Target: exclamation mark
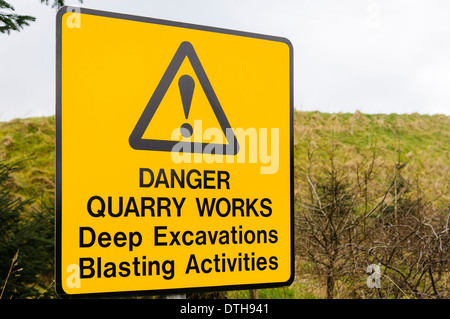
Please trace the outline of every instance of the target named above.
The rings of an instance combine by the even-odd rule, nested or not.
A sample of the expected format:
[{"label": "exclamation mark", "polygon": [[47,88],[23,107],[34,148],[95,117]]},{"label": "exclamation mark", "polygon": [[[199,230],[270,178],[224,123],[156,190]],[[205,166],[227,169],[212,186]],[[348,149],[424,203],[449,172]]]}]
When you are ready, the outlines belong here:
[{"label": "exclamation mark", "polygon": [[[187,75],[180,76],[178,83],[181,97],[185,116],[185,119],[188,119],[189,113],[191,106],[192,99],[195,86],[195,83],[191,76]],[[187,138],[191,136],[193,132],[192,126],[188,123],[184,123],[181,127],[180,131],[183,136]]]}]

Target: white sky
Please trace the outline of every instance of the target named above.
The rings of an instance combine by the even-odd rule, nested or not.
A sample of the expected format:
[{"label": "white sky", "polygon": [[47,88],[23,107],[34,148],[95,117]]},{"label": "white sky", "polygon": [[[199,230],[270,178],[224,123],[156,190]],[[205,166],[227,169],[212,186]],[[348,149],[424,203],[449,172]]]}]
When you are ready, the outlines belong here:
[{"label": "white sky", "polygon": [[[431,114],[442,113],[450,115],[450,1],[446,0],[195,0],[84,0],[83,7],[224,28],[286,37],[292,42],[294,49],[294,106],[300,110],[318,110],[324,112],[353,112],[357,109],[365,113],[412,113]],[[19,117],[44,116],[54,114],[55,104],[55,20],[56,10],[41,4],[39,0],[8,0],[16,9],[16,13],[35,16],[37,20],[20,32],[14,32],[9,35],[0,34],[0,122]],[[68,0],[66,4],[80,6],[77,1]]]}]

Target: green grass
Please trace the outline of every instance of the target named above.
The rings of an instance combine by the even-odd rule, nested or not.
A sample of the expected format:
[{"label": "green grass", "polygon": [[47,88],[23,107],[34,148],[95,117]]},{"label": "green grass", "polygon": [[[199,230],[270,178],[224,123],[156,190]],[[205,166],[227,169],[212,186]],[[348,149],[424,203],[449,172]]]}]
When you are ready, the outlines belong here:
[{"label": "green grass", "polygon": [[405,177],[418,182],[428,195],[440,197],[447,202],[450,198],[449,180],[450,156],[450,117],[443,115],[395,114],[363,114],[358,112],[352,113],[342,113],[332,114],[316,112],[295,112],[295,126],[294,130],[295,140],[295,160],[298,171],[304,170],[307,160],[306,153],[309,145],[321,146],[334,140],[342,146],[348,158],[357,158],[372,145],[375,145],[386,162],[392,162],[398,159],[402,162],[408,162],[404,171]]},{"label": "green grass", "polygon": [[18,172],[14,176],[14,183],[13,192],[27,198],[37,198],[52,199],[54,191],[55,183],[54,174],[55,176],[55,117],[49,117],[18,119],[8,122],[0,122],[0,160],[4,160],[12,162],[21,161],[26,168]]},{"label": "green grass", "polygon": [[[297,282],[294,282],[293,284],[287,287],[273,288],[262,289],[258,289],[258,298],[261,299],[317,299],[322,298],[313,292],[315,286]],[[251,299],[249,290],[238,290],[236,291],[231,291],[227,292],[227,297],[231,299]]]}]

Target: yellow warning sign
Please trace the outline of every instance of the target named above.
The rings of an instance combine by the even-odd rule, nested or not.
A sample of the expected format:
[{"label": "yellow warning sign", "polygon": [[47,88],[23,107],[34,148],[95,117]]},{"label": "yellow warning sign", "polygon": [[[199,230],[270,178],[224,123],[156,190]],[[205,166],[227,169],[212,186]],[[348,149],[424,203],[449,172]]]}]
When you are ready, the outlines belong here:
[{"label": "yellow warning sign", "polygon": [[289,285],[293,279],[293,244],[292,47],[289,41],[283,38],[86,9],[63,7],[57,14],[57,111],[56,272],[57,293],[63,296],[84,296],[92,294],[135,294],[146,292],[158,294],[196,290],[243,289]]}]

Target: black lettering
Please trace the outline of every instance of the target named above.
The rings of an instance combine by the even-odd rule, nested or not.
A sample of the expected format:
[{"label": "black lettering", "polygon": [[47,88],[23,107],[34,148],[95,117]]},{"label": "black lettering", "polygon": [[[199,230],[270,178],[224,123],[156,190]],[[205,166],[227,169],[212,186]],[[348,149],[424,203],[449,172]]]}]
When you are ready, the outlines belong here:
[{"label": "black lettering", "polygon": [[243,259],[244,261],[244,265],[245,263],[244,267],[246,271],[249,271],[250,269],[248,266],[248,262],[250,258],[249,258],[247,253],[246,252]]},{"label": "black lettering", "polygon": [[[230,212],[231,207],[230,203],[227,198],[220,198],[217,202],[216,207],[216,211],[219,216],[224,217],[228,216],[228,215]],[[222,213],[221,209],[220,211],[220,204],[221,202],[225,202],[226,204],[226,209],[225,213]]]},{"label": "black lettering", "polygon": [[97,257],[97,278],[101,278],[102,274],[101,273],[102,264],[101,263],[101,257]]},{"label": "black lettering", "polygon": [[[88,200],[87,207],[88,213],[93,217],[105,217],[104,210],[105,212],[105,203],[101,197],[99,196],[93,196]],[[100,202],[100,206],[101,208],[97,210],[97,214],[92,211],[92,203],[95,199],[96,200]]]},{"label": "black lettering", "polygon": [[166,236],[166,234],[164,233],[160,234],[159,231],[160,230],[165,230],[168,228],[165,226],[155,226],[155,246],[167,246],[167,242],[161,242],[160,243],[159,238],[165,238]]},{"label": "black lettering", "polygon": [[257,212],[254,208],[253,206],[254,206],[258,199],[254,199],[250,204],[249,201],[250,199],[247,198],[246,200],[247,206],[247,216],[250,216],[250,210],[253,211],[254,215],[257,217],[259,216]]},{"label": "black lettering", "polygon": [[[152,171],[150,169],[146,168],[140,168],[139,171],[139,187],[151,187],[154,181],[154,175]],[[144,181],[144,172],[146,172],[150,174],[150,182],[146,183]]]},{"label": "black lettering", "polygon": [[176,180],[180,188],[184,188],[185,182],[185,174],[184,169],[181,169],[181,178],[179,177],[174,169],[171,169],[171,188],[173,188],[175,187],[174,182]]},{"label": "black lettering", "polygon": [[201,178],[195,178],[194,180],[195,184],[192,184],[191,181],[191,175],[194,173],[198,175],[196,176],[201,176],[201,174],[198,170],[194,169],[195,170],[190,170],[187,174],[187,183],[190,188],[194,189],[201,188]]},{"label": "black lettering", "polygon": [[134,257],[134,259],[132,263],[134,267],[134,274],[137,276],[141,276],[140,272],[138,270],[139,264],[140,266],[140,260],[139,262],[138,257]]},{"label": "black lettering", "polygon": [[169,183],[168,183],[166,175],[164,169],[160,169],[160,170],[157,177],[154,187],[157,188],[158,188],[160,184],[165,184],[163,185],[167,188],[169,188]]},{"label": "black lettering", "polygon": [[196,169],[189,170],[186,174],[184,169],[182,169],[178,172],[174,169],[170,169],[170,184],[169,181],[169,177],[163,168],[159,169],[158,174],[154,174],[152,170],[148,168],[139,168],[139,187],[146,188],[152,187],[156,188],[160,187],[173,188],[177,187],[182,188],[188,187],[192,189],[202,188],[207,189],[230,189],[230,173],[226,171],[204,170],[202,172]]},{"label": "black lettering", "polygon": [[176,232],[174,232],[170,231],[171,237],[172,235],[172,240],[169,245],[172,246],[175,242],[177,245],[181,245],[179,241],[178,242],[178,237],[180,233],[180,231]]},{"label": "black lettering", "polygon": [[[247,230],[244,235],[244,239],[247,244],[252,244],[254,242],[255,238],[255,233],[251,230]],[[251,239],[247,238],[249,237],[248,235],[250,234],[251,235],[250,237]]]},{"label": "black lettering", "polygon": [[215,230],[214,232],[208,231],[208,233],[211,243],[212,244],[214,245],[216,241],[218,234],[217,230],[216,232]]},{"label": "black lettering", "polygon": [[189,259],[185,274],[189,274],[189,273],[191,270],[195,270],[196,273],[200,273],[200,271],[194,254],[191,254],[189,258]]},{"label": "black lettering", "polygon": [[277,235],[277,231],[275,230],[270,230],[269,233],[269,238],[270,236],[269,241],[271,243],[276,243],[278,239]]},{"label": "black lettering", "polygon": [[[257,243],[267,243],[267,232],[264,230],[258,230],[257,233]],[[261,238],[261,237],[263,237],[262,241]]]},{"label": "black lettering", "polygon": [[[223,230],[223,231],[220,232],[220,234],[219,243],[223,245],[229,244],[229,232]],[[234,229],[234,227],[233,226],[232,233]]]},{"label": "black lettering", "polygon": [[[94,277],[95,273],[95,271],[93,267],[94,263],[94,260],[95,259],[87,257],[89,258],[81,258],[79,259],[80,273],[80,278],[82,279],[86,278],[90,278]],[[89,274],[85,274],[85,270],[89,270]],[[89,265],[85,265],[85,262],[89,262]]]},{"label": "black lettering", "polygon": [[129,276],[131,272],[129,268],[130,266],[131,265],[127,262],[121,262],[119,265],[119,269],[122,271],[119,271],[119,275],[122,277],[127,277]]},{"label": "black lettering", "polygon": [[208,270],[205,265],[207,262],[211,264],[212,264],[212,261],[211,260],[206,258],[207,259],[204,259],[201,263],[201,268],[204,273],[208,273],[212,271],[212,267],[211,266]]},{"label": "black lettering", "polygon": [[155,265],[156,275],[160,275],[160,265],[159,261],[155,260],[156,261],[149,261],[148,264],[148,269],[149,275],[153,275],[154,274],[153,271],[152,266]]},{"label": "black lettering", "polygon": [[269,264],[270,262],[269,268],[272,270],[276,270],[278,267],[278,262],[277,262],[278,260],[276,256],[273,256],[269,258]]},{"label": "black lettering", "polygon": [[264,217],[269,217],[272,213],[272,209],[271,207],[264,204],[266,201],[270,204],[272,204],[271,200],[267,198],[265,198],[261,200],[261,206],[262,208],[267,210],[267,212],[265,213],[262,211],[260,211],[261,215]]},{"label": "black lettering", "polygon": [[111,217],[119,217],[122,215],[123,211],[123,197],[119,197],[119,209],[118,213],[113,213],[112,210],[112,197],[108,197],[108,212]]},{"label": "black lettering", "polygon": [[[79,231],[80,237],[80,242],[79,247],[91,247],[94,243],[96,238],[95,233],[95,232],[92,228],[88,227],[80,227]],[[91,233],[91,241],[87,243],[84,243],[84,231],[87,231]]]},{"label": "black lettering", "polygon": [[105,232],[103,232],[99,234],[98,238],[98,242],[100,246],[105,248],[106,247],[110,246],[111,237],[109,233]]},{"label": "black lettering", "polygon": [[215,189],[215,185],[208,185],[208,181],[214,181],[214,177],[208,177],[208,174],[213,174],[216,172],[212,170],[205,170],[204,173],[204,189]]},{"label": "black lettering", "polygon": [[[174,276],[174,260],[166,260],[162,265],[163,273],[166,275],[163,275],[163,278],[167,280],[169,280],[173,278]],[[168,264],[169,268],[166,267]]]},{"label": "black lettering", "polygon": [[[126,206],[124,217],[127,217],[129,213],[133,213],[137,216],[135,217],[139,217],[139,213],[134,197],[130,197],[127,204],[127,208]],[[131,207],[132,206],[134,207]]]},{"label": "black lettering", "polygon": [[106,262],[104,266],[105,268],[104,273],[103,273],[106,278],[116,277],[116,267],[115,263],[111,262]]},{"label": "black lettering", "polygon": [[234,259],[227,258],[227,260],[228,266],[231,272],[233,272],[236,266],[237,262],[237,258],[232,258]]},{"label": "black lettering", "polygon": [[[139,247],[142,242],[142,235],[138,232],[130,232],[129,235],[129,251],[133,251],[133,247]],[[136,243],[133,239],[136,235],[138,239],[138,240]]]},{"label": "black lettering", "polygon": [[179,204],[177,200],[175,197],[172,197],[172,199],[177,209],[177,217],[180,217],[181,215],[181,209],[186,199],[184,196]]},{"label": "black lettering", "polygon": [[127,239],[125,233],[121,232],[117,232],[114,237],[114,244],[118,247],[122,247],[126,245],[126,241]]},{"label": "black lettering", "polygon": [[[233,198],[232,201],[233,208],[233,212],[234,216],[236,215],[236,211],[239,210],[241,212],[241,216],[245,216],[244,213],[244,208],[243,210],[244,204],[245,204],[243,199],[237,198]],[[238,204],[239,202],[239,206]]]},{"label": "black lettering", "polygon": [[216,254],[214,258],[215,270],[216,272],[220,272],[219,262],[220,260],[217,254]]},{"label": "black lettering", "polygon": [[[168,217],[170,217],[171,216],[169,207],[170,207],[171,202],[169,198],[165,197],[158,197],[157,200],[157,206],[158,204],[157,212],[157,216],[160,217],[161,217],[161,211],[164,210],[166,211]],[[165,201],[165,204],[163,204],[163,201]]]},{"label": "black lettering", "polygon": [[[155,203],[154,199],[150,197],[142,197],[141,200],[141,216],[144,217],[145,217],[145,210],[147,209],[151,211],[151,217],[155,217],[155,213],[153,207]],[[150,204],[148,205],[147,206],[146,201],[150,201]]]},{"label": "black lettering", "polygon": [[[222,183],[226,184],[226,189],[230,189],[229,180],[230,176],[229,172],[225,171],[218,171],[218,186],[217,184],[218,189],[221,189],[221,185]],[[222,175],[225,175],[225,178],[222,178]]]},{"label": "black lettering", "polygon": [[[234,226],[233,225],[231,232],[232,236],[232,240],[233,244],[237,244],[237,242],[235,238],[237,233],[237,232]],[[239,242],[242,243],[242,233],[243,232],[239,231],[239,235],[240,239]],[[243,228],[242,227],[240,224],[239,229]]]},{"label": "black lettering", "polygon": [[209,217],[212,216],[213,211],[216,199],[214,198],[212,199],[211,204],[210,206],[208,202],[209,201],[206,197],[205,199],[204,197],[202,205],[200,207],[200,202],[199,198],[196,198],[197,207],[200,215],[202,218],[206,209],[207,214]]},{"label": "black lettering", "polygon": [[256,262],[256,265],[258,269],[259,270],[263,271],[262,270],[266,269],[267,262],[266,258],[262,257],[259,257]]},{"label": "black lettering", "polygon": [[193,240],[188,240],[186,239],[187,235],[193,236],[193,233],[190,231],[186,231],[183,233],[182,240],[184,245],[189,246],[193,244]]},{"label": "black lettering", "polygon": [[197,245],[205,245],[207,244],[206,237],[206,233],[203,231],[199,231],[196,233],[197,237],[195,241]]}]

